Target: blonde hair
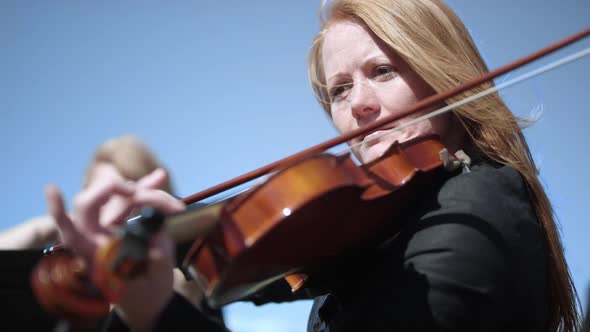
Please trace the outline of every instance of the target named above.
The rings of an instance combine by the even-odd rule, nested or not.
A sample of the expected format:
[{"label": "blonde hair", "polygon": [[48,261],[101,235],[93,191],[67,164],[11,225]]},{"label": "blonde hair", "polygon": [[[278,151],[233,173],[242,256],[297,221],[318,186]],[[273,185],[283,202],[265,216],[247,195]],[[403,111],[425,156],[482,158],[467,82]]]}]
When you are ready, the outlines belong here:
[{"label": "blonde hair", "polygon": [[[126,179],[136,181],[158,168],[164,168],[163,164],[157,159],[155,155],[143,141],[134,135],[123,135],[108,140],[102,144],[97,148],[84,176],[83,186],[86,187],[90,182],[94,168],[97,164],[102,163],[112,164],[121,174]],[[172,194],[173,192],[172,183],[168,175],[168,179],[162,190]]]},{"label": "blonde hair", "polygon": [[[316,37],[310,51],[309,74],[314,93],[324,109],[330,113],[329,99],[322,62],[322,48],[325,34],[331,23],[340,20],[354,21],[364,26],[405,61],[437,92],[446,91],[485,73],[488,69],[467,30],[457,15],[445,4],[438,0],[331,0],[328,6],[322,5],[320,12],[322,28]],[[577,331],[579,317],[576,291],[564,256],[563,249],[551,204],[539,180],[535,164],[521,129],[521,125],[528,124],[527,120],[515,117],[496,93],[473,102],[454,109],[453,112],[465,128],[475,145],[490,158],[502,164],[511,166],[520,172],[526,181],[530,193],[531,201],[544,232],[549,252],[547,256],[548,268],[547,272],[549,295],[549,314],[546,331]],[[447,100],[447,105],[492,86],[494,82],[489,82],[473,90]]]}]

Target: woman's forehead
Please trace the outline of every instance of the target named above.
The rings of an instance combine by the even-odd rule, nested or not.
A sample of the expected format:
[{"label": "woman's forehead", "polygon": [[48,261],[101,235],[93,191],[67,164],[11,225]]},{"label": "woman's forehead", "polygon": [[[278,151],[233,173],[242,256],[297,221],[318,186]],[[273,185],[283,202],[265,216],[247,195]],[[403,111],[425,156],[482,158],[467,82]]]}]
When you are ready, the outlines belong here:
[{"label": "woman's forehead", "polygon": [[322,47],[322,60],[327,78],[329,79],[330,74],[343,69],[347,66],[353,65],[355,60],[365,61],[377,57],[386,57],[393,61],[392,53],[385,44],[369,31],[367,27],[353,21],[347,20],[340,20],[330,24],[324,36],[324,41]]}]

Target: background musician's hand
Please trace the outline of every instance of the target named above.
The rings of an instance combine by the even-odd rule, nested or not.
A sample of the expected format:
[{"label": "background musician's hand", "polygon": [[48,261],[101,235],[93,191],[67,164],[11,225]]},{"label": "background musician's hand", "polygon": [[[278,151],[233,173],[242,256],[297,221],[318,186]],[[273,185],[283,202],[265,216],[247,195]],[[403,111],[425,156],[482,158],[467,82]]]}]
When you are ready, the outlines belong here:
[{"label": "background musician's hand", "polygon": [[[97,250],[112,240],[118,227],[124,223],[131,212],[142,206],[151,206],[167,214],[182,211],[185,207],[183,203],[165,192],[158,189],[166,179],[166,173],[160,168],[135,183],[125,180],[111,165],[105,164],[97,168],[92,182],[75,197],[72,215],[67,215],[61,193],[54,185],[47,186],[46,193],[50,214],[54,217],[59,228],[66,246],[81,255],[92,264]],[[135,329],[143,329],[148,327],[172,296],[173,269],[175,263],[173,242],[165,232],[160,232],[153,237],[148,257],[148,268],[145,274],[137,277],[127,283],[125,291],[116,305],[116,309],[127,322]]]}]

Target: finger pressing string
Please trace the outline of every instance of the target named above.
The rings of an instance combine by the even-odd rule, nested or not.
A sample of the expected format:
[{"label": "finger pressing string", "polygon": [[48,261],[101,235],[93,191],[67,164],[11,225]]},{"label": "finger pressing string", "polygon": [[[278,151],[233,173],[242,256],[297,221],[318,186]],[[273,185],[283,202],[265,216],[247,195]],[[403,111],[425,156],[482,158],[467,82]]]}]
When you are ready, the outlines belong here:
[{"label": "finger pressing string", "polygon": [[103,181],[97,180],[89,187],[84,191],[77,195],[74,201],[74,205],[77,218],[86,228],[95,233],[104,233],[105,231],[100,223],[100,218],[101,208],[110,200],[115,197],[130,197],[134,194],[136,187],[134,183],[130,183],[120,180],[108,179]]},{"label": "finger pressing string", "polygon": [[179,200],[160,190],[148,189],[138,189],[133,197],[133,202],[137,207],[146,206],[150,206],[159,210],[162,212],[167,214],[179,212],[184,210],[186,206],[183,202]]}]

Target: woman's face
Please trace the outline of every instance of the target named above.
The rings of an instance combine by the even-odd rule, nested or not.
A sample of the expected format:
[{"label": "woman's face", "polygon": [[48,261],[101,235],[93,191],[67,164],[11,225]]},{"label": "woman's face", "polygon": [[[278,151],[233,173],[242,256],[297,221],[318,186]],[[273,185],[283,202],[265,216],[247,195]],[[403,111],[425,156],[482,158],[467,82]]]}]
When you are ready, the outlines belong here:
[{"label": "woman's face", "polygon": [[[354,22],[342,20],[333,22],[326,33],[322,51],[322,58],[330,99],[332,120],[339,131],[345,133],[376,121],[393,114],[399,114],[418,101],[433,94],[434,90],[423,80],[400,58],[388,50],[382,42],[375,38],[362,26]],[[354,144],[364,141],[362,146],[354,148],[355,154],[364,162],[368,162],[382,155],[396,140],[402,142],[426,134],[437,134],[443,137],[447,136],[451,126],[451,113],[446,115],[438,116],[401,130],[373,140],[382,130],[377,131],[364,137],[354,139],[350,144]],[[432,108],[417,112],[384,127],[386,129],[392,128],[409,121],[442,106],[437,105]]]}]

